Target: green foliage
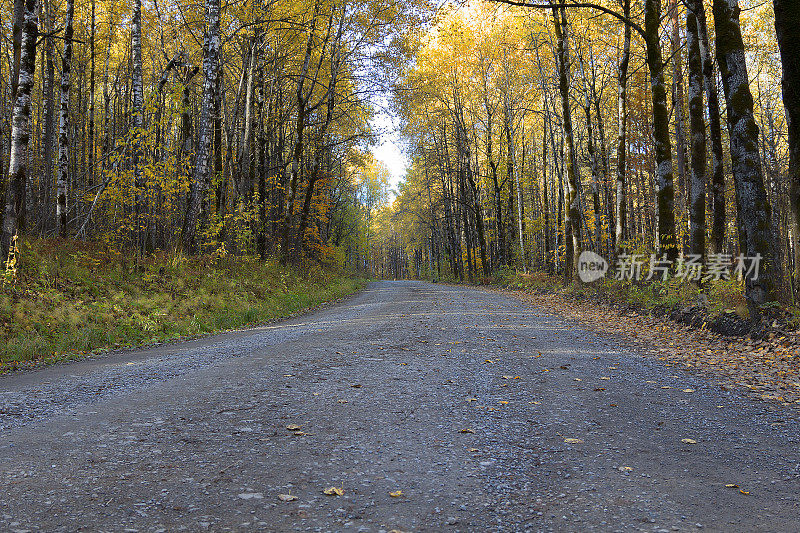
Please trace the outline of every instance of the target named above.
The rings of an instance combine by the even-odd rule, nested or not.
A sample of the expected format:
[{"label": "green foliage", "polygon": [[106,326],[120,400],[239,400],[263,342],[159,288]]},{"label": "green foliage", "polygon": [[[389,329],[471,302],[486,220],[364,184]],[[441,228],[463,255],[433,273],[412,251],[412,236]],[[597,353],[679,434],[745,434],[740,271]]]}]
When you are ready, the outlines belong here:
[{"label": "green foliage", "polygon": [[252,325],[291,314],[358,290],[364,280],[349,279],[341,272],[317,266],[301,270],[281,267],[274,261],[262,261],[246,256],[234,257],[218,253],[190,258],[164,253],[151,254],[138,260],[98,244],[69,241],[36,240],[21,242],[17,282],[0,288],[0,370],[13,368],[26,361],[38,362],[77,357],[112,347],[129,346]]}]

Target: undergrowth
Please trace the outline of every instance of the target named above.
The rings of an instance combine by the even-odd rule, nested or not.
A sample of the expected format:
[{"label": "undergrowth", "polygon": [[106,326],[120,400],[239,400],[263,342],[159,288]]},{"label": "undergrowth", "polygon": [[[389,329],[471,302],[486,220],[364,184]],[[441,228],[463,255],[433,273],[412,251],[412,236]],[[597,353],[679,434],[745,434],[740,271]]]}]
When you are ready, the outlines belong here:
[{"label": "undergrowth", "polygon": [[513,274],[495,282],[513,289],[547,291],[557,290],[576,298],[597,299],[650,311],[656,309],[667,311],[675,310],[691,306],[701,306],[705,308],[709,317],[715,317],[727,313],[734,313],[741,319],[748,319],[748,309],[743,293],[743,284],[737,280],[708,281],[701,287],[691,282],[676,278],[663,281],[636,282],[604,278],[592,283],[573,282],[565,285],[562,277],[537,272],[529,274]]},{"label": "undergrowth", "polygon": [[364,281],[314,265],[301,269],[281,267],[275,260],[262,261],[251,257],[188,257],[160,252],[136,259],[97,244],[77,241],[29,240],[19,243],[19,261],[15,281],[0,285],[0,373],[27,363],[47,362],[83,356],[110,348],[132,346],[253,325],[286,316],[356,291],[364,285]]}]

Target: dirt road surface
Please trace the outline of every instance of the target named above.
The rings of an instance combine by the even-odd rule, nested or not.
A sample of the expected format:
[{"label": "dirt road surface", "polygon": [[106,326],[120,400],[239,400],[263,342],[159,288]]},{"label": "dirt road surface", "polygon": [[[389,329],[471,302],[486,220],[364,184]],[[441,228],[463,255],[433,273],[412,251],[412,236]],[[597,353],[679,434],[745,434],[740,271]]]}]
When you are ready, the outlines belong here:
[{"label": "dirt road surface", "polygon": [[[385,531],[800,531],[800,427],[797,412],[753,401],[622,347],[614,339],[592,333],[501,293],[417,282],[379,282],[350,299],[311,315],[254,329],[109,356],[0,378],[0,531]],[[342,496],[323,494],[331,486],[344,490]],[[282,502],[280,494],[297,498]]]}]

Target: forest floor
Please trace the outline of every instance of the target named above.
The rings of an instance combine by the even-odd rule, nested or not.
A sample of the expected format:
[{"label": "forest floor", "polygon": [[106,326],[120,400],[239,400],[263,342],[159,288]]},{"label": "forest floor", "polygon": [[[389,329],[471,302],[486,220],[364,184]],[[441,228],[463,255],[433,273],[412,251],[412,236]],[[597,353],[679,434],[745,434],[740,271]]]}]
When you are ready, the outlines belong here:
[{"label": "forest floor", "polygon": [[[719,296],[710,302],[707,298],[701,304],[693,298],[654,302],[632,301],[628,293],[584,287],[564,287],[554,277],[549,284],[524,282],[515,284],[511,289],[516,297],[600,333],[611,335],[616,341],[656,358],[670,368],[703,375],[723,390],[736,389],[755,399],[777,403],[800,410],[800,329],[785,318],[788,314],[774,311],[761,328],[750,334],[747,320],[738,318],[733,309],[723,310]],[[742,304],[736,296],[726,295],[727,304],[741,309]]]},{"label": "forest floor", "polygon": [[461,286],[402,281],[370,283],[364,291],[315,313],[265,326],[0,377],[0,531],[351,531],[355,532],[688,531],[800,531],[800,413],[772,403],[751,401],[734,390],[724,390],[695,373],[679,371],[610,337],[504,293]]},{"label": "forest floor", "polygon": [[137,258],[95,243],[53,240],[31,240],[21,242],[16,274],[0,280],[0,373],[66,360],[100,355],[110,349],[127,348],[254,325],[300,313],[363,288],[366,280],[349,277],[346,273],[315,266],[302,269],[282,266],[272,259],[264,261],[252,257],[208,256],[187,257],[161,252]]}]

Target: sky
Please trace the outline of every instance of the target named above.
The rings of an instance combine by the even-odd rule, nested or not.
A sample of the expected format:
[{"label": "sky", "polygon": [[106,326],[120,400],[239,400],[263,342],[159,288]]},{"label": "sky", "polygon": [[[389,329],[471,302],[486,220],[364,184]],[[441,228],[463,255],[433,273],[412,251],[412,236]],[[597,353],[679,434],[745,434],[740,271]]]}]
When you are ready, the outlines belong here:
[{"label": "sky", "polygon": [[375,158],[383,162],[391,173],[391,190],[395,191],[400,181],[404,178],[408,165],[408,161],[403,151],[402,142],[398,130],[399,121],[392,113],[385,101],[375,107],[378,111],[372,121],[373,128],[379,133],[377,142],[372,148],[372,152]]}]

